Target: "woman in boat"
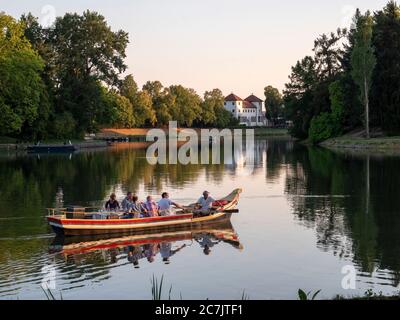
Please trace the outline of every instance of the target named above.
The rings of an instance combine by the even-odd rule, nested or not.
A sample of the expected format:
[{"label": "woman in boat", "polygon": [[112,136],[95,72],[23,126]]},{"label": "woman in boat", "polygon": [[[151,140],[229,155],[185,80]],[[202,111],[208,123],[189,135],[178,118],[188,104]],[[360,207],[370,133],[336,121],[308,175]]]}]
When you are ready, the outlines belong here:
[{"label": "woman in boat", "polygon": [[146,210],[146,212],[145,216],[148,217],[155,217],[159,216],[158,211],[158,207],[157,205],[153,200],[152,196],[149,196],[146,198],[147,200],[144,205]]},{"label": "woman in boat", "polygon": [[141,201],[140,202],[138,198],[135,194],[135,196],[132,196],[132,201],[130,205],[130,209],[127,217],[125,218],[139,218],[143,217],[146,213],[147,211],[144,205]]},{"label": "woman in boat", "polygon": [[116,199],[116,197],[115,193],[113,193],[110,195],[110,199],[106,202],[105,207],[106,210],[111,211],[115,211],[120,209],[120,207],[119,203]]}]

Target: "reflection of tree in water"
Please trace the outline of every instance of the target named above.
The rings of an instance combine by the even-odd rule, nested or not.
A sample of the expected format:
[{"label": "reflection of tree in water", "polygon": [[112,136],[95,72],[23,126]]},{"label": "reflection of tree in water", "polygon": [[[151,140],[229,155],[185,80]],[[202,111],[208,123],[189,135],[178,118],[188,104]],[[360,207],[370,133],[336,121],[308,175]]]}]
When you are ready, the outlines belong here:
[{"label": "reflection of tree in water", "polygon": [[264,152],[266,152],[266,171],[267,177],[269,181],[273,181],[280,178],[282,173],[282,169],[283,165],[287,163],[287,158],[290,157],[290,153],[292,152],[294,143],[292,140],[284,139],[274,138],[265,141]]},{"label": "reflection of tree in water", "polygon": [[[112,149],[105,152],[84,152],[73,155],[49,155],[31,156],[21,155],[0,158],[0,198],[2,202],[0,206],[0,218],[24,218],[25,224],[18,220],[3,221],[2,237],[13,237],[37,235],[50,232],[44,220],[45,208],[57,206],[64,204],[91,205],[101,202],[113,188],[120,188],[125,192],[129,190],[137,190],[142,183],[146,190],[161,193],[166,186],[178,188],[185,188],[204,175],[209,183],[219,183],[222,179],[226,170],[234,172],[234,168],[228,168],[224,163],[205,165],[198,164],[182,165],[150,165],[145,157],[146,153],[144,149]],[[12,256],[18,254],[11,248],[7,254]],[[0,251],[0,263],[4,255]],[[40,251],[39,247],[30,250]]]},{"label": "reflection of tree in water", "polygon": [[340,256],[347,256],[352,255],[354,260],[361,266],[363,272],[373,272],[376,268],[392,270],[394,274],[393,282],[395,286],[399,284],[400,260],[398,253],[400,249],[400,237],[398,233],[400,225],[399,204],[396,200],[400,182],[399,169],[400,159],[393,157],[377,158],[369,155],[357,156],[344,153],[340,154],[324,149],[297,146],[293,151],[287,166],[286,191],[296,214],[299,220],[309,227],[315,227],[318,239],[318,246],[324,250],[332,250]]},{"label": "reflection of tree in water", "polygon": [[155,263],[161,263],[166,265],[173,264],[175,255],[181,254],[196,241],[199,245],[204,254],[208,255],[213,247],[223,243],[238,250],[244,249],[231,225],[228,223],[215,229],[205,229],[196,231],[190,230],[173,231],[160,233],[127,236],[119,238],[100,238],[100,236],[92,238],[88,237],[74,240],[73,238],[55,238],[50,248],[54,251],[54,262],[57,267],[57,271],[61,276],[59,280],[66,281],[68,285],[78,285],[86,280],[99,281],[109,278],[111,269],[118,266],[129,265],[136,269]]}]

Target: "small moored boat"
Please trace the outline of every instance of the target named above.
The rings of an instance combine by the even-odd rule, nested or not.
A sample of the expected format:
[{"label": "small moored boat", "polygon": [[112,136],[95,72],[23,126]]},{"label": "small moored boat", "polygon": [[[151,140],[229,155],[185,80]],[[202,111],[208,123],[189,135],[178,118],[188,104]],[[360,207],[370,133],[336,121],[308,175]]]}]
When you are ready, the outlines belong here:
[{"label": "small moored boat", "polygon": [[28,146],[27,148],[27,152],[30,153],[72,153],[76,151],[77,150],[75,146],[71,144],[67,144],[65,145],[42,145]]},{"label": "small moored boat", "polygon": [[126,233],[130,234],[138,232],[149,232],[169,230],[175,230],[179,228],[206,226],[229,221],[238,203],[241,189],[236,189],[232,193],[225,197],[220,199],[213,204],[213,208],[210,215],[200,217],[193,214],[194,209],[194,205],[190,205],[183,212],[179,212],[175,215],[156,217],[132,219],[121,219],[117,214],[108,214],[92,212],[87,212],[87,208],[73,208],[67,212],[67,208],[59,209],[50,209],[50,214],[47,218],[49,224],[57,234],[69,236],[86,235],[107,234]]}]

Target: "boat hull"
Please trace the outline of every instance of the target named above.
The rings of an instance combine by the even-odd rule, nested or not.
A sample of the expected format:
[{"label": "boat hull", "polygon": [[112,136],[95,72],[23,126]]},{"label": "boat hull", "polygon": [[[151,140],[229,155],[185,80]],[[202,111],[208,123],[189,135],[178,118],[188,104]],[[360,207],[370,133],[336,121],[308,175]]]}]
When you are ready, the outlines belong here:
[{"label": "boat hull", "polygon": [[180,215],[169,217],[162,217],[138,219],[112,220],[95,220],[73,219],[65,219],[56,217],[48,217],[48,221],[54,232],[59,235],[68,236],[112,235],[115,234],[131,234],[147,232],[157,232],[173,230],[177,230],[191,228],[200,228],[206,226],[224,223],[229,221],[232,214],[223,212],[204,217],[193,217],[193,214]]},{"label": "boat hull", "polygon": [[[235,208],[238,203],[239,196],[242,191],[241,189],[235,189],[232,193],[218,201],[220,203],[225,203],[213,208],[213,213],[209,215],[200,217],[192,215],[194,213],[187,213],[161,217],[144,218],[134,219],[83,219],[67,218],[68,214],[55,215],[51,215],[47,217],[49,224],[56,234],[67,236],[98,235],[129,234],[148,232],[157,232],[181,229],[184,228],[195,228],[218,224],[229,221],[232,214],[231,210]],[[194,205],[190,205],[187,211],[192,212],[196,209]],[[85,212],[83,211],[79,214],[85,217]]]}]

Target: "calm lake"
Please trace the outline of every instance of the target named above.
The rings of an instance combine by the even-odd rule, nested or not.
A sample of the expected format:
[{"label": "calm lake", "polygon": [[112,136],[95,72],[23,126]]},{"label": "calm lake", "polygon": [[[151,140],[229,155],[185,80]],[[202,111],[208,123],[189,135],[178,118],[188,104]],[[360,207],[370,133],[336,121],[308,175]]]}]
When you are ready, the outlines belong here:
[{"label": "calm lake", "polygon": [[[244,291],[252,299],[297,299],[297,290],[301,288],[308,291],[323,290],[318,298],[331,298],[338,294],[349,296],[362,294],[369,289],[386,294],[398,293],[400,280],[400,156],[379,154],[336,152],[319,148],[309,148],[285,139],[274,138],[266,140],[256,140],[255,168],[251,175],[238,174],[238,168],[231,165],[150,165],[145,158],[145,151],[132,144],[123,144],[104,150],[81,152],[71,155],[29,155],[3,151],[0,155],[0,299],[47,299],[40,285],[44,276],[43,268],[50,265],[55,268],[56,299],[62,294],[63,299],[151,299],[151,278],[165,276],[166,299],[171,285],[173,299],[241,299]],[[186,204],[197,200],[203,190],[208,189],[214,197],[225,196],[237,187],[243,188],[239,206],[240,212],[232,216],[232,225],[200,232],[185,232],[166,234],[154,238],[100,239],[80,239],[81,243],[59,243],[47,225],[45,208],[73,204],[88,206],[103,204],[111,192],[115,192],[120,200],[128,190],[136,191],[143,199],[148,193],[157,197],[166,190],[176,202]],[[346,290],[342,288],[342,269],[346,266],[354,266],[356,271],[356,289]]]}]

